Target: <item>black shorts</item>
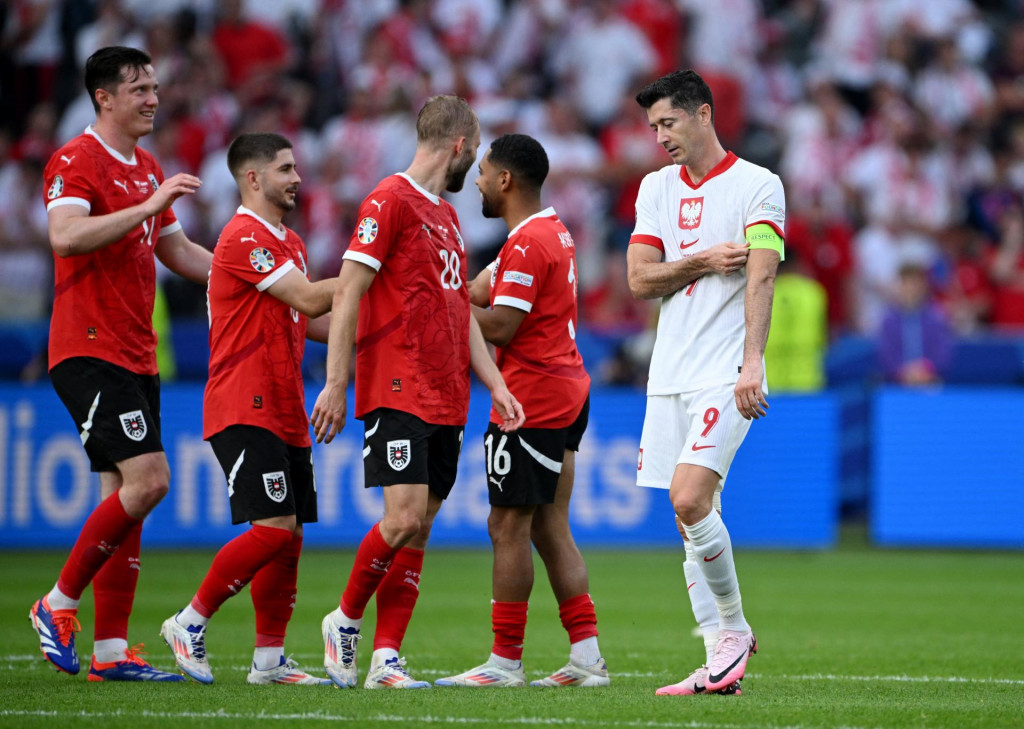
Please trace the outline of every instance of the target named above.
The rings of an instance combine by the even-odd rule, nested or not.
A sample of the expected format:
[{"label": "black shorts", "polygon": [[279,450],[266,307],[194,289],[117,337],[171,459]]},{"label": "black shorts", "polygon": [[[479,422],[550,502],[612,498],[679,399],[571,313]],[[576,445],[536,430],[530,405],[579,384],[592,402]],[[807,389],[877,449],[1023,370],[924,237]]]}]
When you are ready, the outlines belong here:
[{"label": "black shorts", "polygon": [[74,357],[61,362],[50,371],[52,385],[71,416],[79,432],[93,472],[116,471],[116,463],[141,455],[162,451],[160,415],[160,381],[158,375],[140,375],[101,359],[86,357]]},{"label": "black shorts", "polygon": [[589,420],[589,396],[575,421],[567,428],[522,428],[511,434],[502,433],[496,424],[490,423],[484,437],[485,458],[487,473],[489,504],[496,506],[515,506],[549,504],[554,502],[565,450],[577,451]]},{"label": "black shorts", "polygon": [[363,419],[365,436],[363,452],[365,487],[401,484],[427,484],[432,492],[442,499],[446,499],[455,482],[463,438],[464,426],[430,424],[409,413],[387,408],[379,408],[366,414]]},{"label": "black shorts", "polygon": [[228,481],[228,492],[233,524],[274,517],[295,515],[298,523],[303,524],[317,522],[316,490],[311,447],[290,446],[270,431],[256,426],[234,425],[210,437],[209,441]]}]

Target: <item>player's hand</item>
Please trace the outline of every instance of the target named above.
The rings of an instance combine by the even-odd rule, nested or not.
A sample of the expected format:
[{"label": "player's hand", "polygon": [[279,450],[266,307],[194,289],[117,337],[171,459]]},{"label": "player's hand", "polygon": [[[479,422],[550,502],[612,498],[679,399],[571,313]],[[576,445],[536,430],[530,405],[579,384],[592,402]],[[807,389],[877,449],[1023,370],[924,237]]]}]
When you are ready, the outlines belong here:
[{"label": "player's hand", "polygon": [[340,433],[345,425],[346,413],[346,392],[344,387],[326,385],[319,395],[315,403],[310,420],[317,443],[330,443],[336,435]]},{"label": "player's hand", "polygon": [[183,195],[192,195],[201,187],[202,183],[198,177],[184,173],[178,173],[164,180],[148,201],[152,209],[152,216],[163,212],[176,200]]},{"label": "player's hand", "polygon": [[492,401],[497,413],[501,416],[503,421],[497,425],[502,432],[509,433],[519,429],[525,421],[525,416],[522,406],[510,392],[504,386],[491,391]]},{"label": "player's hand", "polygon": [[723,275],[728,275],[742,269],[746,264],[750,244],[744,243],[730,243],[717,244],[706,251],[706,262],[711,271]]},{"label": "player's hand", "polygon": [[758,419],[767,415],[766,411],[769,407],[761,387],[764,373],[761,364],[749,365],[744,362],[740,376],[735,387],[735,397],[737,409],[746,420]]}]

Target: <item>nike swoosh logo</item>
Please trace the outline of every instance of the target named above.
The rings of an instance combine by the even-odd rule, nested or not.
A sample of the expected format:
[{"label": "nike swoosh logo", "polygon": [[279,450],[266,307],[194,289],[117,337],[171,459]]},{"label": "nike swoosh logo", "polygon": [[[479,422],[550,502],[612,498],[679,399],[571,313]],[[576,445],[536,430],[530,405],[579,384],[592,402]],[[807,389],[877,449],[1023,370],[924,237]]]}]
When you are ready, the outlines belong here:
[{"label": "nike swoosh logo", "polygon": [[718,553],[710,558],[706,556],[703,558],[705,562],[711,562],[718,558],[724,551],[725,547]]},{"label": "nike swoosh logo", "polygon": [[710,445],[698,446],[695,442],[692,446],[692,450],[694,452],[715,447],[715,445]]},{"label": "nike swoosh logo", "polygon": [[680,249],[685,249],[690,247],[698,243],[700,239],[698,238],[693,241],[694,242],[688,243],[680,243]]},{"label": "nike swoosh logo", "polygon": [[719,682],[727,674],[746,656],[746,652],[744,652],[729,666],[720,674],[716,676],[709,673],[708,682],[713,684]]}]

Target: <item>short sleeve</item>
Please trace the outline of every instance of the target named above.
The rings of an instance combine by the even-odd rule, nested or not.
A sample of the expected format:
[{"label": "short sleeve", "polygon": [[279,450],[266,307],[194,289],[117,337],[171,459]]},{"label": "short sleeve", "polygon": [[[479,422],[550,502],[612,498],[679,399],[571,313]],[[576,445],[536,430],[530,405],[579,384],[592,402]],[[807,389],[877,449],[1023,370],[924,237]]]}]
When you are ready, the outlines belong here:
[{"label": "short sleeve", "polygon": [[535,242],[528,236],[518,234],[506,241],[492,275],[492,306],[502,305],[530,312],[537,297],[542,289],[549,266],[549,261],[541,245]]},{"label": "short sleeve", "polygon": [[775,230],[779,237],[785,239],[785,202],[784,191],[780,178],[773,174],[766,176],[756,185],[752,194],[744,223],[745,228],[760,224],[767,224]]},{"label": "short sleeve", "polygon": [[261,225],[256,224],[252,227],[242,226],[234,229],[220,240],[215,251],[214,263],[233,276],[254,285],[259,291],[264,291],[279,280],[290,271],[297,267],[285,245],[285,241],[280,240]]},{"label": "short sleeve", "polygon": [[63,205],[77,205],[91,211],[95,197],[93,166],[88,156],[81,154],[66,153],[63,149],[55,153],[44,170],[44,201],[47,211]]},{"label": "short sleeve", "polygon": [[359,209],[359,221],[353,234],[350,239],[349,246],[343,257],[346,260],[353,260],[369,266],[376,271],[380,270],[402,230],[401,206],[393,193],[381,194],[381,190],[377,190],[364,200]]}]

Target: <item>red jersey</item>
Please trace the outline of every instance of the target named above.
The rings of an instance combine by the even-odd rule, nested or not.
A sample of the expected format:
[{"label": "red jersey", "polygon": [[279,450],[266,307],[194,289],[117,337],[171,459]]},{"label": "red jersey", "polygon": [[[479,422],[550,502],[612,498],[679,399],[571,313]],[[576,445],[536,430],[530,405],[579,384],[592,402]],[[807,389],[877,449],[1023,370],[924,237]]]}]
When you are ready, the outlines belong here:
[{"label": "red jersey", "polygon": [[210,356],[209,375],[204,398],[203,437],[207,439],[230,426],[241,424],[260,427],[272,432],[291,446],[311,447],[301,368],[306,339],[307,318],[265,291],[295,268],[307,275],[305,244],[297,234],[285,227],[277,228],[246,208],[241,206],[222,232],[214,252],[208,288],[208,301],[210,320]]},{"label": "red jersey", "polygon": [[[490,296],[492,306],[505,305],[528,312],[508,345],[497,349],[497,363],[509,389],[520,401],[526,414],[525,428],[565,428],[575,421],[589,393],[590,381],[575,343],[577,320],[577,280],[573,238],[551,208],[547,208],[523,221],[510,232],[491,273]],[[503,422],[492,407],[491,422]]]},{"label": "red jersey", "polygon": [[467,262],[456,213],[451,204],[422,188],[406,175],[397,173],[382,180],[361,205],[358,225],[343,258],[373,267],[378,273],[360,303],[356,340],[356,418],[383,406],[413,414],[428,423],[443,425],[465,425],[469,399],[469,297],[466,284]]},{"label": "red jersey", "polygon": [[[157,339],[152,324],[155,289],[154,244],[160,236],[171,234],[181,227],[170,207],[160,215],[147,219],[120,240],[90,253],[61,258],[55,254],[55,291],[49,338],[49,365],[51,369],[65,359],[82,356],[99,358],[141,375],[158,374],[155,353]],[[137,147],[131,160],[105,144],[90,128],[56,151],[44,170],[44,198],[48,211],[62,205],[78,205],[95,215],[105,215],[145,202],[164,180],[162,169],[151,154]]]}]

